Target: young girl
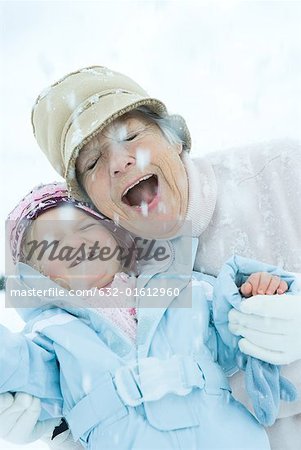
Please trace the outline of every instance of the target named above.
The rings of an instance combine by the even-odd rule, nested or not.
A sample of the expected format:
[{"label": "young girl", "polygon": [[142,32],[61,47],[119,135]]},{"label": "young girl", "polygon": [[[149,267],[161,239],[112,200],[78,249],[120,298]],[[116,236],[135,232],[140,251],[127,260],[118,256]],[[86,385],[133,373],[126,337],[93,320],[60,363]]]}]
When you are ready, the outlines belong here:
[{"label": "young girl", "polygon": [[[122,310],[117,307],[130,303],[131,299],[129,294],[126,299],[112,295],[108,304],[108,292],[117,291],[119,286],[125,289],[125,285],[130,288],[134,281],[124,271],[137,274],[137,264],[135,260],[135,246],[130,234],[94,210],[86,203],[78,201],[69,197],[64,183],[53,183],[37,187],[25,197],[9,216],[8,222],[12,255],[14,263],[20,261],[26,263],[39,271],[67,290],[87,292],[94,295],[76,303],[76,297],[72,298],[72,303],[82,307],[106,307],[100,311],[126,330],[133,340],[135,332],[135,308],[126,308]],[[26,299],[22,299],[22,308],[27,307]],[[103,292],[91,291],[95,287]],[[12,302],[20,301],[12,298]]]},{"label": "young girl", "polygon": [[[125,270],[113,250],[117,243],[133,242],[116,225],[100,216],[87,205],[69,198],[63,185],[55,184],[38,188],[27,196],[10,216],[13,259],[17,262],[22,260],[39,269],[45,276],[22,262],[17,264],[17,278],[20,288],[52,291],[59,283],[64,289],[64,300],[48,297],[46,304],[43,294],[36,298],[36,307],[21,310],[21,314],[27,323],[23,335],[14,341],[14,353],[24,355],[24,361],[15,360],[7,365],[14,376],[1,377],[1,391],[24,391],[41,397],[44,408],[44,417],[65,417],[75,439],[90,449],[106,448],[145,449],[163,448],[268,449],[269,445],[264,430],[250,413],[232,398],[227,380],[217,361],[228,350],[219,339],[210,317],[211,306],[208,300],[212,287],[206,276],[194,272],[192,278],[183,276],[183,267],[191,275],[194,260],[183,262],[183,252],[188,243],[180,237],[168,243],[169,258],[156,261],[156,272],[148,270],[147,263],[143,265],[142,275],[135,279],[126,275],[116,275]],[[51,259],[49,247],[41,257],[32,258],[28,245],[35,241],[40,242],[59,241],[58,245],[71,248],[101,242],[114,256],[105,263],[92,258],[78,258],[70,262],[65,258]],[[125,297],[126,288],[138,289],[138,310],[123,306],[98,308],[94,298],[91,306],[88,298],[82,299],[81,308],[74,308],[73,290],[96,287],[99,293],[116,286],[118,300]],[[164,308],[143,302],[146,289],[154,293],[158,286],[171,288],[171,295],[166,293]],[[286,290],[287,285],[271,276],[266,288],[273,286],[273,291]],[[7,334],[3,359],[8,360],[13,347]],[[112,304],[114,300],[111,290],[105,298]],[[227,363],[228,370],[233,363],[232,354]],[[246,281],[254,288],[254,277]],[[242,290],[248,290],[248,284],[242,284]],[[261,288],[257,275],[256,288]],[[55,220],[50,233],[50,221]],[[72,218],[72,226],[65,223]],[[72,207],[66,212],[66,204]]]}]

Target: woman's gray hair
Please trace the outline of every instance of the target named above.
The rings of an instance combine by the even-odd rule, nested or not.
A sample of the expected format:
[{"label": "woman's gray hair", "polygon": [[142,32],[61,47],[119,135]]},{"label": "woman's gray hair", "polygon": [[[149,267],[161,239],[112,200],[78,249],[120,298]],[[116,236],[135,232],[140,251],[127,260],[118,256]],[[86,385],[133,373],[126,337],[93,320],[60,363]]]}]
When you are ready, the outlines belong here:
[{"label": "woman's gray hair", "polygon": [[133,110],[132,113],[136,113],[137,112],[144,116],[146,120],[153,123],[157,125],[166,139],[167,139],[169,143],[173,145],[178,144],[183,145],[183,140],[180,136],[178,132],[173,125],[168,115],[164,116],[159,115],[145,106],[141,106]]}]

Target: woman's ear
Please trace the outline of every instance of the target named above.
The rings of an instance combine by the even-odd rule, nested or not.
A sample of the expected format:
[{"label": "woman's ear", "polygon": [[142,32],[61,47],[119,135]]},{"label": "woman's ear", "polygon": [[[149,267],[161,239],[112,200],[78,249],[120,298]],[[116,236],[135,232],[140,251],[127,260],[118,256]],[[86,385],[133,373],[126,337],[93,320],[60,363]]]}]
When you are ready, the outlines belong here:
[{"label": "woman's ear", "polygon": [[181,143],[177,143],[176,145],[176,149],[179,156],[181,154],[183,150],[183,146],[182,141]]}]

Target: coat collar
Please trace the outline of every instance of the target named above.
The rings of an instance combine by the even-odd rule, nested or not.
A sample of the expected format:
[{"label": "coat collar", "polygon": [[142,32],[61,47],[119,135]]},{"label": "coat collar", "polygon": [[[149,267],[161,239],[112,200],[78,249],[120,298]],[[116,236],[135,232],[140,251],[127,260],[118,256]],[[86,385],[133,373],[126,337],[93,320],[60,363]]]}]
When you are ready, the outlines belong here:
[{"label": "coat collar", "polygon": [[[188,191],[189,189],[188,205],[185,222],[191,224],[191,232],[193,237],[199,237],[202,232],[204,232],[212,218],[216,204],[217,198],[217,186],[215,174],[211,164],[204,158],[191,159],[191,158],[187,152],[182,152],[181,158],[188,178]],[[181,229],[178,235],[182,234],[183,230]]]}]

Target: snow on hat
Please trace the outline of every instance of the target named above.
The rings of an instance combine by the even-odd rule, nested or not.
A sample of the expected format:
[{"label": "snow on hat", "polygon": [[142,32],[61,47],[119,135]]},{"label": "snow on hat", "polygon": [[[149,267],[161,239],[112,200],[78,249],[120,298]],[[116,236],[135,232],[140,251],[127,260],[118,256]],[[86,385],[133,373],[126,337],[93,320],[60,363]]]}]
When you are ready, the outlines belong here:
[{"label": "snow on hat", "polygon": [[162,102],[149,96],[146,91],[130,78],[122,74],[100,66],[93,66],[76,71],[67,75],[40,94],[35,103],[32,113],[32,123],[35,137],[40,147],[56,171],[66,179],[71,195],[79,199],[85,199],[86,197],[76,179],[75,162],[81,148],[105,127],[120,116],[141,106],[146,106],[160,116],[168,117],[170,121],[182,139],[184,148],[189,151],[191,144],[190,134],[184,119],[178,115],[169,115],[165,106]]},{"label": "snow on hat", "polygon": [[[55,182],[47,184],[42,184],[35,187],[21,200],[8,216],[8,236],[12,255],[14,263],[18,262],[22,256],[22,242],[26,231],[34,219],[35,219],[44,212],[63,203],[66,203],[82,210],[93,217],[102,221],[102,225],[112,233],[115,239],[120,246],[125,249],[133,248],[134,241],[128,232],[116,224],[112,221],[93,209],[87,202],[77,200],[69,196],[66,184],[61,182]],[[137,271],[136,263],[134,259],[135,253],[133,250],[131,261],[125,265],[132,271]]]}]

